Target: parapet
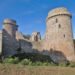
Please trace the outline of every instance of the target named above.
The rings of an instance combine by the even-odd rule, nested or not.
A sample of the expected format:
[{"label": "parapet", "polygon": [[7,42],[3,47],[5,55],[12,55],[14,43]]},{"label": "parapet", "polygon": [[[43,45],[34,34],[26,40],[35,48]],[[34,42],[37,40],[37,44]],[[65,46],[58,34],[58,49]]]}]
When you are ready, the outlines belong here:
[{"label": "parapet", "polygon": [[3,23],[4,24],[9,24],[16,25],[16,21],[11,19],[5,19]]},{"label": "parapet", "polygon": [[72,17],[71,13],[70,12],[69,13],[67,9],[63,7],[58,7],[60,8],[56,8],[49,12],[48,15],[47,19],[53,17],[53,16],[62,15],[67,15],[71,17]]}]

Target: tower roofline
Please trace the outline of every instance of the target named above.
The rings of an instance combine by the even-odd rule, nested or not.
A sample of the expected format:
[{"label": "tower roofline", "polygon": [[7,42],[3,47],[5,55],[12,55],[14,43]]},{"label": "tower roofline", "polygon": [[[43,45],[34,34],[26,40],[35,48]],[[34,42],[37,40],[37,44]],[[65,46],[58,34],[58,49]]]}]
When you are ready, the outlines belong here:
[{"label": "tower roofline", "polygon": [[54,9],[49,12],[46,20],[54,16],[63,15],[67,15],[71,17],[72,17],[71,13],[66,9],[68,8],[63,7],[59,7]]},{"label": "tower roofline", "polygon": [[12,19],[5,19],[3,22],[3,24],[9,24],[16,25],[16,21]]}]

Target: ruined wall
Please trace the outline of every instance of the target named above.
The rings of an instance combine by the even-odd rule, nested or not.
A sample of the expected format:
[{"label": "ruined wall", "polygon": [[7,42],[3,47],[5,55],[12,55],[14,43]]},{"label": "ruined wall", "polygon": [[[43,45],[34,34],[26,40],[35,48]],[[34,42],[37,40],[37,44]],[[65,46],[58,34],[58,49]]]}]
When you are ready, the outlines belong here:
[{"label": "ruined wall", "polygon": [[33,53],[34,52],[39,52],[37,51],[41,52],[42,48],[42,43],[41,36],[40,32],[33,32],[31,36],[30,41],[32,44]]},{"label": "ruined wall", "polygon": [[36,41],[37,42],[41,40],[41,37],[40,32],[33,32],[31,37],[30,40],[32,41]]},{"label": "ruined wall", "polygon": [[21,53],[25,52],[29,53],[27,52],[33,52],[32,48],[32,44],[29,39],[30,38],[24,37],[26,36],[21,33],[22,32],[17,31],[16,34],[16,39],[18,40],[19,44],[19,48],[21,49]]},{"label": "ruined wall", "polygon": [[18,31],[16,33],[16,38],[19,42],[19,43],[21,50],[22,54],[24,52],[29,53],[29,52],[31,53],[35,52],[33,53],[40,51],[42,46],[41,45],[41,36],[39,32],[33,32],[29,40],[29,36],[28,38],[24,35]]}]

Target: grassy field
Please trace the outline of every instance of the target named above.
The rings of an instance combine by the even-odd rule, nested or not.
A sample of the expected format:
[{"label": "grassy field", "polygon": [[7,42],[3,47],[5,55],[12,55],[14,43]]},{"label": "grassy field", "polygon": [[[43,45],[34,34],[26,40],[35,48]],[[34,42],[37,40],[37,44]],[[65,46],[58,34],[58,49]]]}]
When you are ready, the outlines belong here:
[{"label": "grassy field", "polygon": [[19,65],[15,65],[11,64],[13,65],[7,64],[0,64],[0,75],[75,75],[75,68],[65,67],[58,67],[44,66],[25,66]]}]

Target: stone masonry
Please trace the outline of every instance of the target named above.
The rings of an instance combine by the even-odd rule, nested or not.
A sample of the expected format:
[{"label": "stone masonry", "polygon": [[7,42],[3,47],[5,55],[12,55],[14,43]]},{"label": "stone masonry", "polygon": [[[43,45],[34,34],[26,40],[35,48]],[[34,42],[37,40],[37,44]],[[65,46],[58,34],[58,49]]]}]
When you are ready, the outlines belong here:
[{"label": "stone masonry", "polygon": [[[45,40],[46,43],[44,43],[44,49],[48,50],[52,51],[51,50],[60,52],[61,50],[61,54],[62,53],[67,57],[65,58],[71,61],[75,59],[75,58],[74,54],[75,56],[74,47],[73,37],[72,30],[72,25],[71,20],[72,16],[68,11],[66,8],[57,8],[55,9],[54,9],[48,13],[48,15],[46,21],[47,29],[46,27]],[[60,55],[60,53],[57,57],[57,59],[54,53],[52,57],[53,58],[56,60],[60,60],[62,58],[58,56]]]},{"label": "stone masonry", "polygon": [[5,58],[11,56],[15,54],[22,53],[26,52],[27,53],[34,53],[38,52],[43,54],[48,55],[56,62],[62,61],[64,60],[75,61],[75,52],[73,39],[72,28],[72,23],[71,23],[72,21],[71,20],[72,16],[68,11],[67,9],[63,7],[59,7],[59,8],[54,9],[48,13],[48,15],[46,21],[46,30],[45,37],[46,38],[42,39],[41,38],[40,32],[33,32],[31,36],[27,36],[18,31],[18,26],[15,20],[9,19],[5,19],[3,23],[3,28],[1,32],[0,30],[0,51],[1,55],[5,57]]},{"label": "stone masonry", "polygon": [[5,57],[7,57],[16,53],[17,48],[18,50],[19,45],[17,40],[16,39],[16,33],[15,35],[17,28],[16,21],[9,19],[5,19],[3,23],[3,31],[2,29],[3,35],[2,33],[3,37],[2,35],[3,39],[3,47],[2,52]]}]

